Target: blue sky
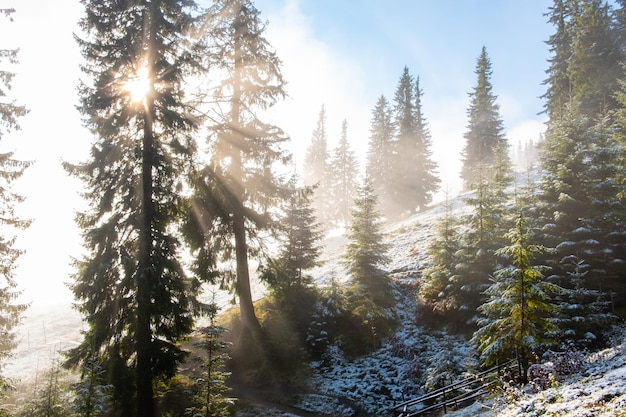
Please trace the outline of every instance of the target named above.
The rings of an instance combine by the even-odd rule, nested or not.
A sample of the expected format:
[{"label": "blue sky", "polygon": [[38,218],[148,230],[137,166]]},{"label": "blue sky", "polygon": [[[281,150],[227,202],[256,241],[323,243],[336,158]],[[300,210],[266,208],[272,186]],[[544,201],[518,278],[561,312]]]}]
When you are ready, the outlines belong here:
[{"label": "blue sky", "polygon": [[326,106],[331,146],[338,138],[341,120],[348,120],[348,137],[361,158],[366,150],[371,110],[381,93],[391,100],[403,67],[407,66],[413,76],[419,76],[423,93],[423,109],[432,134],[434,152],[442,175],[453,191],[458,188],[459,163],[470,93],[476,82],[475,65],[482,46],[486,46],[492,65],[492,82],[510,143],[514,146],[521,140],[536,140],[543,128],[543,85],[549,52],[545,42],[553,31],[544,15],[552,4],[551,0],[516,1],[452,0],[396,0],[392,1],[372,0],[343,1],[331,0],[259,0],[255,3],[268,23],[268,38],[283,61],[283,68],[290,95],[286,106],[278,105],[279,113],[292,115],[282,122],[293,138],[295,157],[301,160],[322,103]]},{"label": "blue sky", "polygon": [[[405,64],[422,81],[424,113],[431,131],[434,154],[444,185],[453,194],[458,185],[459,157],[463,144],[469,93],[475,84],[475,65],[482,46],[486,46],[493,65],[492,81],[510,141],[536,139],[543,128],[544,117],[536,115],[543,109],[542,96],[548,52],[544,42],[553,31],[543,15],[551,4],[549,0],[258,0],[255,4],[268,24],[267,37],[282,60],[289,98],[275,107],[268,116],[291,136],[296,162],[301,164],[322,104],[327,108],[329,141],[332,147],[338,139],[342,119],[348,121],[348,138],[359,157],[363,158],[367,147],[371,110],[381,93],[391,100],[399,77]],[[4,47],[20,47],[20,61],[14,85],[14,97],[31,111],[22,121],[22,130],[2,139],[0,151],[14,150],[20,159],[35,161],[18,186],[28,199],[20,209],[23,216],[35,220],[30,229],[19,237],[17,245],[27,249],[16,272],[21,287],[26,288],[25,299],[45,303],[67,302],[71,296],[63,283],[69,280],[71,258],[80,255],[80,235],[73,222],[74,214],[83,204],[79,198],[80,184],[67,176],[61,167],[61,161],[79,162],[87,157],[91,136],[83,127],[76,109],[80,54],[73,38],[82,10],[79,0],[6,0],[5,5],[17,8],[14,23],[0,22],[0,37]]]}]

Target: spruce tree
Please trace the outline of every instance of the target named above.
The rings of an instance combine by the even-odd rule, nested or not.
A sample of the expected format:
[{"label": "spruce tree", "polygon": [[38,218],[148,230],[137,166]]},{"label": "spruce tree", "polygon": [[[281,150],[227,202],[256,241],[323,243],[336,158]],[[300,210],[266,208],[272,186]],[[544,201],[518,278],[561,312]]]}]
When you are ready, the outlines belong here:
[{"label": "spruce tree", "polygon": [[304,161],[304,173],[303,178],[305,186],[315,186],[312,203],[314,209],[318,218],[326,230],[330,227],[331,219],[330,211],[332,179],[330,173],[330,157],[328,147],[326,120],[326,111],[324,106],[321,107],[316,126],[312,133],[311,142],[307,149]]},{"label": "spruce tree", "polygon": [[[14,276],[14,272],[19,256],[24,252],[15,246],[15,238],[12,234],[29,226],[30,222],[19,217],[16,212],[17,204],[23,201],[23,197],[13,190],[13,183],[22,176],[29,163],[15,159],[12,152],[3,151],[0,155],[0,223],[2,232],[0,234],[0,331],[2,335],[0,339],[0,398],[6,389],[10,387],[10,381],[2,375],[2,367],[16,345],[15,335],[14,331],[27,305],[15,301],[20,294]],[[0,145],[7,134],[20,128],[19,119],[27,113],[26,108],[9,99],[12,81],[14,74],[6,66],[17,63],[17,50],[0,49]],[[0,15],[10,19],[14,9],[0,9]]]},{"label": "spruce tree", "polygon": [[520,212],[514,228],[507,234],[510,244],[498,250],[495,254],[502,257],[509,263],[495,271],[492,283],[486,291],[488,300],[478,308],[483,315],[478,321],[479,328],[472,337],[472,342],[477,346],[482,362],[486,365],[501,363],[509,359],[517,359],[521,375],[525,375],[533,353],[540,346],[549,342],[548,335],[554,328],[549,318],[556,310],[551,301],[551,295],[560,292],[561,288],[546,281],[543,273],[548,267],[541,265],[536,265],[533,261],[536,256],[550,249],[530,243],[531,233],[528,229],[524,214]]},{"label": "spruce tree", "polygon": [[593,118],[616,108],[615,94],[618,89],[618,81],[623,73],[621,65],[624,56],[618,44],[618,38],[613,26],[610,6],[602,0],[580,0],[577,12],[572,17],[574,28],[572,40],[572,53],[568,62],[568,72],[570,76],[572,88],[572,97],[575,103],[580,106],[583,112]]},{"label": "spruce tree", "polygon": [[372,112],[372,116],[370,124],[370,134],[367,153],[366,171],[371,179],[374,191],[379,197],[383,214],[387,217],[391,216],[392,212],[392,204],[394,200],[393,192],[394,186],[394,166],[395,134],[396,126],[393,117],[393,113],[389,103],[383,94],[378,99]]},{"label": "spruce tree", "polygon": [[611,312],[609,296],[599,290],[586,288],[586,276],[589,272],[589,265],[583,260],[574,255],[568,257],[569,264],[566,268],[568,278],[564,283],[569,290],[560,294],[557,300],[558,306],[558,313],[555,318],[555,323],[558,327],[555,336],[560,343],[561,349],[596,349],[605,346],[607,342],[606,335],[610,333],[612,326],[619,322],[618,317]]},{"label": "spruce tree", "polygon": [[603,119],[594,124],[576,108],[570,107],[561,121],[553,123],[549,129],[542,158],[543,175],[541,181],[540,213],[543,219],[542,240],[558,250],[553,274],[565,282],[570,255],[584,257],[592,272],[585,279],[585,287],[606,291],[616,291],[624,293],[622,264],[626,254],[626,245],[620,231],[625,221],[623,200],[625,192],[624,185],[617,179],[624,178],[626,172],[621,162],[624,158],[623,149],[613,139],[614,135],[607,120]]},{"label": "spruce tree", "polygon": [[548,20],[555,28],[555,33],[552,34],[547,42],[552,56],[548,59],[549,67],[546,72],[548,77],[544,82],[547,87],[546,93],[541,97],[546,100],[545,109],[550,119],[555,119],[559,117],[561,111],[572,99],[572,89],[569,71],[569,61],[572,55],[572,49],[573,27],[571,16],[571,12],[572,0],[554,0],[554,3],[547,14]]},{"label": "spruce tree", "polygon": [[192,138],[199,119],[190,102],[185,98],[186,76],[190,70],[201,67],[199,52],[187,36],[194,24],[195,4],[191,1],[160,0],[147,3],[84,0],[85,14],[79,23],[84,34],[78,41],[84,56],[85,81],[80,87],[80,109],[95,137],[87,162],[75,165],[66,164],[67,171],[84,181],[84,197],[89,204],[88,210],[77,215],[87,253],[75,262],[76,271],[72,287],[78,309],[88,325],[81,344],[70,351],[67,364],[72,367],[96,357],[108,371],[107,381],[114,385],[113,400],[121,415],[147,417],[155,416],[153,388],[156,380],[172,378],[186,354],[179,345],[193,328],[199,282],[187,275],[180,261],[179,240],[173,230],[179,219],[185,165],[194,150]]},{"label": "spruce tree", "polygon": [[334,150],[330,165],[330,171],[332,180],[331,195],[332,200],[330,209],[334,220],[337,225],[346,225],[350,222],[352,202],[358,186],[357,180],[358,174],[358,162],[353,150],[350,147],[347,137],[347,121],[343,120],[341,128],[341,134],[339,142],[337,146]]},{"label": "spruce tree", "polygon": [[472,208],[472,212],[462,221],[468,228],[463,237],[460,249],[456,254],[455,277],[455,283],[460,290],[458,294],[459,309],[458,314],[466,321],[472,321],[477,308],[484,300],[484,291],[489,285],[489,276],[498,266],[499,261],[495,253],[505,242],[505,235],[512,223],[509,214],[510,199],[506,189],[512,180],[509,167],[506,159],[501,157],[502,152],[496,152],[497,160],[492,168],[483,168],[483,164],[479,165],[476,171],[476,190],[473,195],[465,199],[466,204]]},{"label": "spruce tree", "polygon": [[203,313],[208,317],[208,324],[199,329],[200,341],[195,343],[195,347],[200,348],[204,355],[201,359],[203,372],[201,377],[197,380],[202,407],[194,416],[215,417],[227,417],[232,415],[230,408],[234,401],[226,396],[230,389],[226,384],[229,374],[224,369],[228,356],[225,352],[229,345],[222,337],[227,329],[218,325],[216,321],[219,310],[214,300],[203,308]]},{"label": "spruce tree", "polygon": [[543,83],[547,85],[546,100],[546,110],[552,121],[559,118],[565,106],[569,104],[580,106],[580,110],[592,119],[616,108],[615,93],[618,89],[618,81],[622,75],[621,63],[624,58],[625,49],[624,44],[623,6],[614,12],[611,5],[601,0],[555,0],[548,14],[548,22],[555,26],[555,32],[548,41],[552,55],[547,73],[548,77]]},{"label": "spruce tree", "polygon": [[424,209],[432,200],[434,193],[439,189],[440,179],[436,176],[437,164],[432,160],[431,139],[425,118],[422,109],[422,97],[423,93],[420,86],[418,77],[415,82],[414,95],[414,108],[415,132],[416,136],[412,152],[413,156],[413,163],[410,165],[413,169],[409,178],[409,182],[414,184],[412,194],[414,199],[410,206],[415,205],[418,210]]},{"label": "spruce tree", "polygon": [[[499,106],[496,102],[497,97],[493,93],[493,87],[491,83],[492,68],[490,59],[484,46],[477,61],[475,73],[477,77],[477,82],[470,96],[470,105],[467,112],[468,118],[467,132],[463,135],[466,141],[462,154],[463,162],[461,177],[466,189],[476,188],[478,178],[477,169],[488,170],[496,163],[496,151],[504,152],[509,150],[503,130],[503,124],[499,112]],[[508,154],[503,154],[500,158],[508,158]]]},{"label": "spruce tree", "polygon": [[317,245],[322,236],[312,206],[313,187],[297,187],[297,176],[293,176],[288,185],[289,196],[282,221],[282,234],[281,239],[284,243],[276,259],[271,261],[269,267],[262,276],[268,283],[273,291],[287,296],[292,289],[301,289],[311,284],[311,278],[305,275],[305,271],[317,266],[317,261],[321,248]]},{"label": "spruce tree", "polygon": [[378,200],[370,180],[366,178],[357,193],[352,212],[352,219],[347,236],[349,240],[344,257],[344,261],[352,281],[350,300],[351,310],[357,317],[361,317],[364,324],[367,320],[375,324],[376,318],[387,318],[384,309],[390,307],[392,303],[390,281],[387,275],[379,268],[388,262],[388,246],[384,241],[384,237],[381,230],[380,214],[378,210]]},{"label": "spruce tree", "polygon": [[290,158],[281,147],[288,139],[280,128],[262,121],[257,115],[257,111],[269,108],[285,95],[284,82],[280,70],[281,62],[264,37],[266,27],[251,0],[217,0],[202,17],[207,31],[207,41],[211,49],[210,62],[215,66],[211,76],[218,84],[212,94],[217,99],[212,110],[214,116],[209,128],[211,133],[208,140],[212,156],[208,166],[198,168],[197,193],[193,205],[197,222],[207,243],[199,249],[209,268],[212,256],[230,261],[233,254],[235,259],[235,288],[239,301],[242,326],[240,339],[244,344],[260,335],[260,325],[254,309],[250,283],[249,258],[260,253],[262,231],[272,233],[277,226],[274,209],[286,198],[282,179],[276,171],[276,164],[287,163]]},{"label": "spruce tree", "polygon": [[460,223],[453,215],[451,203],[447,195],[443,206],[444,214],[437,222],[436,236],[431,241],[427,252],[431,257],[432,263],[423,273],[419,294],[420,298],[426,308],[433,312],[435,316],[445,316],[459,309],[460,303],[459,294],[462,290],[457,283],[458,276],[456,274],[457,254],[461,247],[461,232],[459,231]]}]

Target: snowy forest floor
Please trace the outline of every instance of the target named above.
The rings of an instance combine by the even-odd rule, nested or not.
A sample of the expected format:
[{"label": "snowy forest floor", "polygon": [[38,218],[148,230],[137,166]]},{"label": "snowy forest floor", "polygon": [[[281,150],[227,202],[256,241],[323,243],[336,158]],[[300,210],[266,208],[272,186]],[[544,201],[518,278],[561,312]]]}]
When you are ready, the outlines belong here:
[{"label": "snowy forest floor", "polygon": [[[273,399],[273,394],[240,386],[234,392],[247,406],[236,417],[264,416],[268,417],[323,416],[344,417],[389,416],[394,403],[411,398],[423,392],[424,381],[435,372],[436,364],[451,359],[462,363],[471,359],[470,347],[463,337],[449,335],[442,331],[427,331],[417,315],[416,292],[421,270],[428,265],[427,248],[435,233],[438,218],[446,212],[441,204],[384,228],[391,260],[386,268],[397,284],[395,313],[400,322],[397,332],[385,340],[378,350],[353,360],[345,358],[338,347],[332,348],[325,362],[310,363],[312,376],[309,390],[286,401]],[[512,389],[500,395],[486,398],[465,409],[449,415],[465,417],[474,416],[611,416],[626,417],[626,343],[621,339],[613,347],[590,357],[584,370],[544,392],[535,393],[526,388]],[[34,388],[43,373],[52,367],[62,351],[74,346],[79,339],[83,325],[77,312],[67,305],[28,309],[18,336],[20,343],[11,362],[4,369],[5,373]],[[347,241],[340,232],[325,241],[322,265],[310,273],[319,286],[327,285],[329,281],[346,282],[347,274],[341,263],[343,247]],[[454,216],[465,215],[468,210],[462,196],[450,202]],[[264,291],[256,285],[254,292],[260,297]]]}]

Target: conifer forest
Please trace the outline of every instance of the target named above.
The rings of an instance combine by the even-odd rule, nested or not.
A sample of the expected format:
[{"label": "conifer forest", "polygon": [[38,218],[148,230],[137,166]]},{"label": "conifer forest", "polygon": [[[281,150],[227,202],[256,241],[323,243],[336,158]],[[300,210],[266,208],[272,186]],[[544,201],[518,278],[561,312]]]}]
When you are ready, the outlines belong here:
[{"label": "conifer forest", "polygon": [[[387,77],[392,88],[368,85],[378,97],[367,105],[369,126],[357,126],[325,102],[309,115],[308,137],[294,137],[272,110],[290,100],[290,78],[270,37],[272,23],[252,0],[80,0],[80,17],[72,41],[81,53],[75,69],[58,59],[56,71],[76,71],[74,116],[85,129],[87,154],[79,161],[64,159],[57,164],[80,188],[73,214],[80,248],[71,254],[71,272],[61,278],[72,296],[65,313],[45,312],[44,340],[63,333],[52,358],[44,360],[25,321],[31,308],[18,267],[30,248],[21,246],[20,236],[38,221],[22,209],[31,194],[18,186],[38,162],[20,158],[20,143],[12,141],[29,123],[30,102],[12,89],[20,71],[20,46],[0,36],[0,417],[92,417],[409,416],[428,415],[487,416],[626,416],[626,276],[626,0],[549,0],[541,18],[549,30],[540,108],[535,109],[545,120],[541,133],[520,143],[511,141],[498,92],[498,61],[490,53],[490,38],[474,51],[474,66],[455,69],[470,80],[458,150],[431,128],[428,104],[432,89],[419,64],[409,61]],[[13,6],[0,6],[0,26],[9,28],[20,15],[20,1]],[[450,174],[435,153],[442,146],[461,169]],[[483,381],[474,392],[460,382],[468,378]],[[49,268],[38,278],[41,282],[59,274]],[[49,141],[63,141],[63,132],[51,131]],[[450,175],[459,185],[458,193],[449,192]],[[63,237],[57,235],[49,244],[62,245]],[[373,61],[364,71],[380,69]],[[368,137],[355,137],[362,127]]]}]

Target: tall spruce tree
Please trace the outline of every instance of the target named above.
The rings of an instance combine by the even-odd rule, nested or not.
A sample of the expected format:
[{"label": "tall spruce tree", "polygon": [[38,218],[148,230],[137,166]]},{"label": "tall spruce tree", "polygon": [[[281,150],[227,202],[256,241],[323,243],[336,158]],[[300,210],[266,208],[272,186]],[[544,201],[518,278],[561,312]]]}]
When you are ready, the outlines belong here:
[{"label": "tall spruce tree", "polygon": [[379,197],[383,214],[389,217],[392,213],[393,192],[394,184],[394,159],[395,133],[396,127],[391,107],[384,95],[381,95],[378,100],[372,112],[372,116],[370,124],[370,134],[367,153],[366,171],[371,180],[374,191]]},{"label": "tall spruce tree", "polygon": [[[2,368],[6,360],[16,346],[14,329],[19,324],[21,315],[28,306],[15,302],[20,293],[17,289],[17,283],[14,278],[14,272],[18,258],[24,252],[15,246],[15,238],[12,233],[27,228],[30,222],[19,217],[16,212],[16,205],[23,200],[22,196],[13,191],[13,182],[22,176],[29,163],[15,159],[12,152],[1,151],[0,156],[0,223],[2,232],[0,234],[0,335],[0,397],[10,385],[10,381],[2,375]],[[10,99],[10,92],[14,73],[7,69],[7,64],[15,64],[17,60],[17,50],[10,49],[0,49],[0,146],[7,134],[20,128],[19,119],[27,113],[26,108]],[[15,10],[11,9],[0,9],[0,16],[10,19]]]},{"label": "tall spruce tree", "polygon": [[328,141],[326,123],[326,111],[324,106],[321,107],[316,126],[312,133],[311,142],[306,152],[304,162],[304,171],[303,180],[305,186],[315,186],[315,190],[313,195],[312,206],[315,210],[316,214],[322,225],[326,229],[330,227],[331,219],[331,209],[330,211],[332,179],[330,173],[330,156],[328,148]]},{"label": "tall spruce tree", "polygon": [[272,232],[277,226],[274,208],[286,198],[284,185],[275,168],[277,163],[288,163],[289,157],[281,147],[288,139],[280,128],[264,122],[257,117],[257,110],[269,108],[285,95],[283,79],[280,70],[281,62],[264,37],[266,27],[251,0],[217,0],[208,10],[203,19],[207,30],[209,46],[213,52],[210,56],[215,69],[211,77],[219,82],[214,94],[216,101],[212,110],[214,115],[210,128],[209,145],[212,153],[209,165],[199,171],[196,197],[194,201],[196,220],[205,238],[205,246],[197,252],[205,257],[205,264],[210,267],[211,257],[220,256],[224,262],[235,256],[235,289],[239,298],[242,327],[240,339],[244,343],[259,336],[260,325],[254,310],[250,281],[249,258],[258,254],[262,243],[261,231]]},{"label": "tall spruce tree", "polygon": [[431,139],[423,113],[421,100],[423,93],[419,85],[419,80],[410,75],[409,68],[405,67],[399,80],[394,97],[395,120],[397,127],[397,137],[395,143],[393,169],[394,174],[393,191],[392,195],[395,203],[395,215],[397,216],[407,212],[412,213],[416,210],[421,209],[432,200],[433,193],[439,188],[439,180],[436,176],[436,165],[431,158]]},{"label": "tall spruce tree", "polygon": [[551,294],[561,292],[561,288],[544,280],[544,272],[548,267],[532,263],[537,254],[547,252],[548,248],[530,243],[531,234],[527,227],[524,215],[520,212],[514,228],[507,234],[510,244],[498,250],[496,254],[505,258],[508,264],[495,271],[492,283],[485,292],[489,298],[479,309],[483,316],[478,321],[478,327],[471,340],[478,348],[482,362],[486,365],[491,365],[511,359],[517,359],[520,369],[520,375],[525,375],[533,353],[539,346],[547,343],[549,332],[554,328],[549,318],[556,309],[551,300]]},{"label": "tall spruce tree", "polygon": [[[486,47],[483,46],[477,62],[475,73],[477,77],[476,85],[470,95],[470,105],[467,112],[468,118],[467,131],[464,135],[466,142],[462,153],[463,161],[461,176],[466,189],[477,187],[477,169],[488,170],[496,163],[496,151],[508,151],[508,146],[503,130],[503,124],[499,112],[499,106],[496,102],[497,97],[493,93],[493,87],[491,83],[491,77],[492,73],[491,62],[487,54]],[[508,153],[499,157],[508,158]]]},{"label": "tall spruce tree", "polygon": [[173,229],[178,220],[185,166],[194,149],[191,136],[197,129],[198,117],[184,95],[186,75],[193,68],[201,67],[199,52],[187,36],[194,23],[195,5],[193,1],[164,0],[151,2],[84,0],[85,14],[79,23],[84,34],[78,41],[85,60],[83,67],[87,80],[80,86],[80,109],[95,137],[89,161],[76,165],[65,164],[70,173],[83,180],[89,209],[77,216],[88,254],[75,262],[76,271],[72,288],[79,311],[83,314],[88,326],[81,344],[70,352],[67,365],[76,365],[96,356],[108,371],[108,379],[115,387],[113,399],[122,416],[151,417],[155,415],[153,390],[156,380],[173,377],[186,354],[179,345],[193,327],[199,281],[188,277],[180,261],[179,242]]},{"label": "tall spruce tree", "polygon": [[556,120],[556,116],[560,117],[565,106],[571,103],[581,107],[581,111],[592,119],[616,108],[615,93],[618,89],[618,81],[622,75],[621,63],[625,52],[624,44],[623,7],[614,12],[610,4],[601,0],[555,0],[547,15],[549,23],[555,25],[555,33],[549,38],[548,43],[552,56],[549,60],[550,66],[547,71],[548,77],[544,82],[547,86],[546,97],[546,110],[552,121]]},{"label": "tall spruce tree", "polygon": [[568,72],[571,78],[573,100],[589,117],[594,118],[616,108],[615,94],[618,89],[618,81],[623,74],[621,64],[624,56],[618,44],[618,37],[613,26],[610,6],[602,0],[580,0],[577,11],[572,17],[573,22],[572,53],[568,63]]},{"label": "tall spruce tree", "polygon": [[572,55],[572,48],[573,26],[570,9],[572,5],[572,0],[554,0],[554,4],[550,8],[547,14],[548,20],[555,28],[555,32],[552,34],[547,42],[552,56],[548,59],[549,67],[546,71],[548,77],[544,82],[547,87],[546,93],[541,97],[546,100],[545,109],[550,119],[554,119],[558,118],[561,111],[572,99],[572,89],[569,71],[569,61]]},{"label": "tall spruce tree", "polygon": [[414,95],[414,108],[415,132],[416,136],[413,149],[413,170],[409,182],[414,184],[414,188],[412,193],[413,199],[411,206],[415,205],[418,210],[424,209],[428,204],[432,202],[433,194],[439,189],[440,181],[436,174],[437,169],[437,165],[432,159],[432,143],[429,130],[422,109],[422,99],[423,91],[421,90],[418,77],[415,82]]},{"label": "tall spruce tree", "polygon": [[357,180],[358,174],[358,163],[354,152],[350,147],[348,140],[347,129],[347,121],[343,120],[341,128],[341,133],[339,142],[333,153],[330,164],[329,170],[331,174],[332,182],[331,192],[332,200],[330,209],[333,214],[333,219],[337,225],[346,225],[350,223],[352,202],[358,186]]}]

